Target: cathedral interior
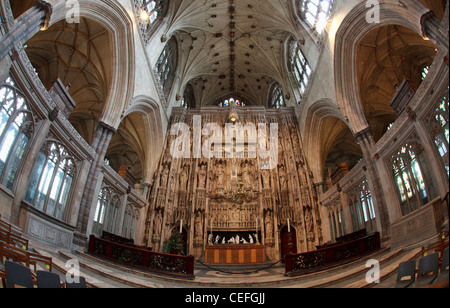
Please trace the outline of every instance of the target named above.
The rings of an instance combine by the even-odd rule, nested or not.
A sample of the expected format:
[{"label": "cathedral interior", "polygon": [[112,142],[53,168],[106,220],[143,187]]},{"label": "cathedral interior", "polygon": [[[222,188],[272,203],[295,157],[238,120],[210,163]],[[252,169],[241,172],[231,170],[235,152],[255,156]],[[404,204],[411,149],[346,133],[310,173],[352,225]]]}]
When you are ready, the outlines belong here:
[{"label": "cathedral interior", "polygon": [[448,232],[449,145],[449,117],[448,0],[369,1],[307,0],[0,0],[0,218],[14,226],[24,237],[55,249],[87,251],[95,238],[120,238],[158,254],[179,254],[207,264],[266,264],[325,248],[363,230],[365,235],[377,234],[381,249],[410,249],[424,246]]}]

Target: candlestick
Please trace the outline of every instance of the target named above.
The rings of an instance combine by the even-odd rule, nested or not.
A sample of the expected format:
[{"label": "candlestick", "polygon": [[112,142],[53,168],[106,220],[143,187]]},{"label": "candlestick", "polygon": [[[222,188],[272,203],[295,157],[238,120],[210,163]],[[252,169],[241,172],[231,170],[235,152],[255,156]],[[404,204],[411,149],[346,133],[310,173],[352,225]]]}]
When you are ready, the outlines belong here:
[{"label": "candlestick", "polygon": [[290,227],[290,223],[289,218],[287,218],[288,230],[289,234],[291,232]]},{"label": "candlestick", "polygon": [[181,219],[180,224],[180,235],[182,232],[183,219]]}]

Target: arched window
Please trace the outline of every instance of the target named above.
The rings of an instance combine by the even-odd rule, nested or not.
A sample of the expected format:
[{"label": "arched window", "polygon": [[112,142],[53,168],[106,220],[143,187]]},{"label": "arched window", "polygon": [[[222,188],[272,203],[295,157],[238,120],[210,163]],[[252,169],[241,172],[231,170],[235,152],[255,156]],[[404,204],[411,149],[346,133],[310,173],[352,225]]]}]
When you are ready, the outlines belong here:
[{"label": "arched window", "polygon": [[349,193],[349,205],[351,217],[352,218],[353,230],[355,232],[365,228],[366,229],[373,229],[372,220],[375,219],[375,211],[371,194],[368,184],[365,178],[357,187]]},{"label": "arched window", "polygon": [[8,78],[6,81],[0,84],[0,182],[7,188],[11,190],[26,149],[29,142],[32,137],[34,130],[34,120],[31,112],[24,97],[16,87],[11,78]]},{"label": "arched window", "polygon": [[163,91],[166,99],[170,93],[173,82],[175,77],[175,73],[177,64],[177,48],[176,39],[173,37],[166,45],[158,60],[156,64],[156,71],[158,79],[159,85]]},{"label": "arched window", "polygon": [[320,35],[326,27],[328,22],[329,17],[332,11],[334,5],[334,1],[330,0],[297,0],[298,9],[301,17],[308,25],[310,27],[315,30],[316,33]]},{"label": "arched window", "polygon": [[140,27],[141,31],[145,44],[147,44],[165,16],[166,12],[167,12],[168,2],[167,0],[134,0],[135,9]]},{"label": "arched window", "polygon": [[115,233],[117,217],[118,213],[121,203],[120,198],[116,191],[110,187],[103,187],[100,192],[98,198],[97,202],[97,206],[95,212],[93,228],[93,233],[101,236],[103,231],[106,231],[110,233]]},{"label": "arched window", "polygon": [[69,154],[64,146],[55,141],[49,141],[45,143],[38,156],[32,171],[26,195],[25,200],[41,211],[60,220],[64,220],[64,215],[69,198],[73,180],[76,174],[76,168],[73,156]]},{"label": "arched window", "polygon": [[299,88],[300,94],[303,95],[305,94],[306,90],[312,74],[312,70],[309,64],[300,48],[300,44],[297,41],[291,40],[290,45],[290,68],[293,74]]},{"label": "arched window", "polygon": [[233,106],[240,107],[245,107],[246,105],[245,103],[238,99],[232,97],[230,98],[220,102],[218,105],[220,107],[229,107],[235,105]]},{"label": "arched window", "polygon": [[272,86],[270,90],[269,97],[268,107],[278,109],[286,106],[283,95],[283,92],[281,87],[279,83],[275,82]]},{"label": "arched window", "polygon": [[449,176],[449,111],[449,107],[448,90],[447,93],[437,102],[435,111],[431,114],[430,119],[430,123],[429,127],[436,147],[442,159],[447,176]]},{"label": "arched window", "polygon": [[406,144],[392,158],[392,170],[394,178],[394,182],[396,186],[400,201],[402,215],[406,215],[416,210],[430,201],[432,197],[429,191],[432,187],[432,183],[425,178],[424,159],[419,157],[418,150],[410,144]]}]

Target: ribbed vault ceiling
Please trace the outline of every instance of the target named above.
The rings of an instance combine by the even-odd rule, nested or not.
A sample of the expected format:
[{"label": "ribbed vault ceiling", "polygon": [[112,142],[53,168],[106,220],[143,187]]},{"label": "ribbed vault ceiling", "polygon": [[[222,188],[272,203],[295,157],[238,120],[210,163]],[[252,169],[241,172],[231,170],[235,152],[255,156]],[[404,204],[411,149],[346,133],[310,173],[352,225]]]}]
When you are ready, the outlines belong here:
[{"label": "ribbed vault ceiling", "polygon": [[290,1],[280,0],[263,0],[229,1],[206,1],[184,0],[176,2],[176,10],[172,16],[171,27],[167,33],[177,36],[182,56],[180,77],[181,79],[180,92],[188,82],[194,86],[196,96],[197,106],[203,106],[217,103],[223,98],[231,96],[238,96],[248,105],[265,105],[269,86],[276,80],[283,86],[286,78],[284,47],[287,37],[293,36],[300,40],[299,25],[294,16]]}]

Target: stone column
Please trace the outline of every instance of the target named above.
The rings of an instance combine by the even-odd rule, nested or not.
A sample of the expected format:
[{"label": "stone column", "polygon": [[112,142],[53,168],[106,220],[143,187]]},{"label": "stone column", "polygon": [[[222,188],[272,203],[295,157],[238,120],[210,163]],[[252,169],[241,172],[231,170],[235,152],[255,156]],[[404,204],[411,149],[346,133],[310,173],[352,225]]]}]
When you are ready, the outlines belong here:
[{"label": "stone column", "polygon": [[36,4],[31,8],[15,20],[15,24],[4,36],[0,37],[0,60],[4,58],[17,44],[22,43],[24,44],[27,41],[40,30],[46,30],[49,26],[52,9],[51,5],[45,1],[41,0],[37,0]]},{"label": "stone column", "polygon": [[429,39],[437,45],[444,46],[447,50],[449,47],[449,42],[448,29],[446,34],[442,29],[441,21],[438,20],[433,11],[428,11],[430,12],[425,13],[421,18],[422,33],[424,37]]},{"label": "stone column", "polygon": [[377,205],[379,212],[378,218],[380,222],[382,230],[378,230],[382,232],[382,239],[386,240],[390,237],[389,226],[389,215],[384,196],[380,183],[375,164],[374,164],[370,150],[375,143],[372,135],[369,129],[360,132],[355,135],[355,138],[360,145],[364,156],[366,158],[368,175],[369,175],[367,179],[370,187],[374,205]]},{"label": "stone column", "polygon": [[93,142],[92,147],[97,154],[94,158],[89,173],[84,190],[79,212],[77,226],[74,236],[74,244],[84,247],[87,243],[87,230],[91,208],[94,203],[96,197],[95,194],[95,190],[97,186],[102,168],[103,162],[112,137],[117,132],[114,128],[102,122],[99,122]]}]

